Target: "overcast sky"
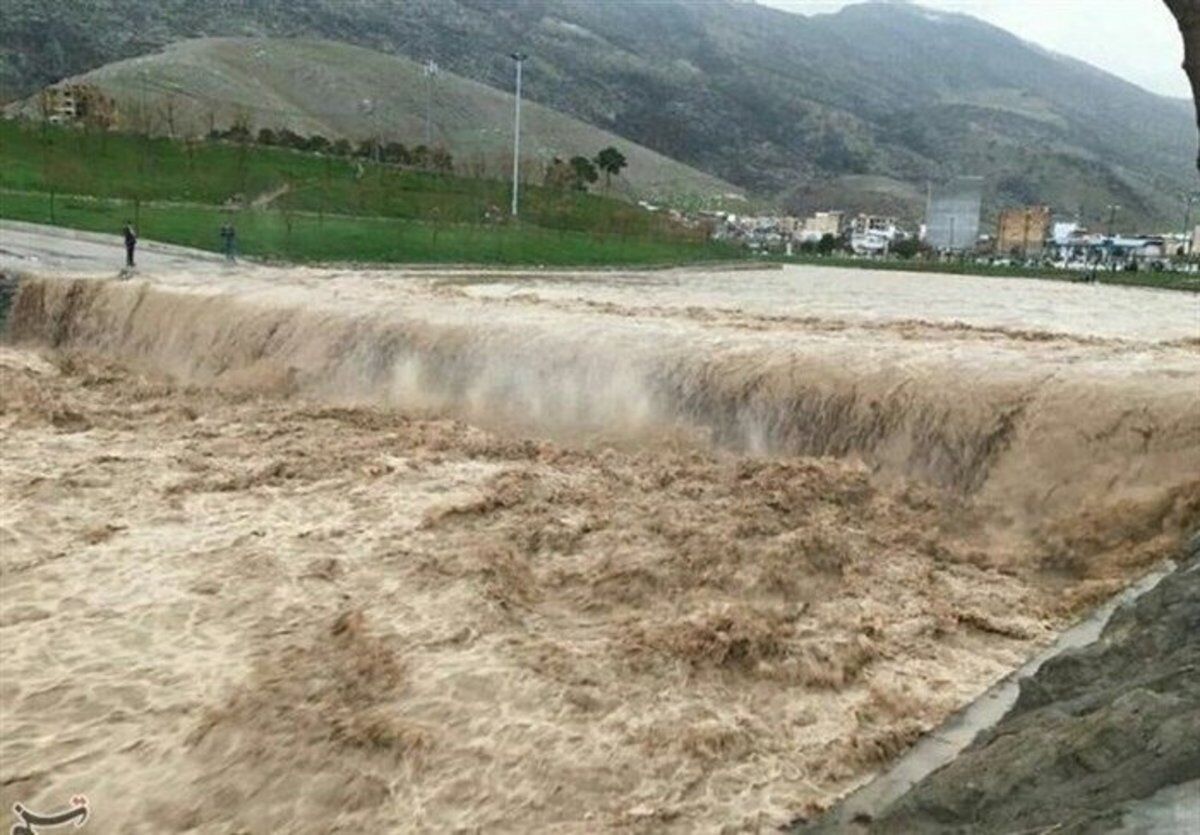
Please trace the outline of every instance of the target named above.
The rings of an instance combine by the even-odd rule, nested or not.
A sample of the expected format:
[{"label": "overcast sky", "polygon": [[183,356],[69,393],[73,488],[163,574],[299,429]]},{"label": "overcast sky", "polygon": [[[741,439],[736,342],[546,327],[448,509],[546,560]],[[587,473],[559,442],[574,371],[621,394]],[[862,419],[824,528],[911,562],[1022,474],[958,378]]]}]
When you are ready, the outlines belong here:
[{"label": "overcast sky", "polygon": [[[1182,69],[1182,40],[1174,21],[1161,0],[923,0],[922,6],[966,13],[1004,28],[1029,41],[1088,62],[1159,94],[1190,98],[1190,89]],[[757,0],[763,4],[807,14],[834,11],[857,0]]]}]

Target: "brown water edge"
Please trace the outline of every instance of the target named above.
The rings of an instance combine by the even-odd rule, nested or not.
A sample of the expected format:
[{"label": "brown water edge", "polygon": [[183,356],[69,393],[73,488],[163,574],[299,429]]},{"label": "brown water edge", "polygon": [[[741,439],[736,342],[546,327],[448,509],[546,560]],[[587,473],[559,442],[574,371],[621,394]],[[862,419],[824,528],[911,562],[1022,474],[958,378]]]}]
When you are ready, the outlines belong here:
[{"label": "brown water edge", "polygon": [[[1194,793],[1200,774],[1200,759],[1194,742],[1200,733],[1200,646],[1195,639],[1200,617],[1200,531],[1178,554],[1178,566],[1136,588],[1134,598],[1114,610],[1097,639],[1051,658],[1031,676],[1021,680],[1015,705],[996,724],[981,727],[968,748],[897,798],[885,798],[871,785],[805,832],[877,832],[954,831],[970,820],[974,829],[995,833],[1045,831],[1195,832],[1200,820],[1200,797]],[[870,794],[884,802],[861,806]],[[859,807],[849,820],[844,811],[852,804]]]},{"label": "brown water edge", "polygon": [[[955,758],[983,731],[995,726],[1015,704],[1019,695],[1021,680],[1034,675],[1049,660],[1069,650],[1086,646],[1096,641],[1118,607],[1130,603],[1153,588],[1176,568],[1174,561],[1168,560],[1119,594],[1097,607],[1057,636],[1051,645],[1041,650],[1019,668],[991,687],[981,696],[953,715],[934,731],[924,736],[888,768],[839,802],[829,814],[819,819],[819,825],[827,831],[858,832],[923,779]],[[804,824],[797,821],[796,831],[805,832]]]},{"label": "brown water edge", "polygon": [[[522,440],[511,417],[497,434],[444,418],[407,416],[394,408],[456,415],[528,396],[525,384],[478,388],[504,361],[546,354],[529,376],[557,395],[603,381],[626,411],[644,392],[632,358],[644,356],[635,340],[604,344],[611,371],[571,335],[544,325],[520,354],[494,324],[452,341],[433,326],[407,337],[448,380],[424,402],[377,384],[399,353],[371,353],[372,337],[409,326],[354,319],[337,310],[251,307],[144,287],[46,282],[39,306],[23,296],[13,332],[36,344],[58,343],[48,362],[11,348],[2,365],[5,517],[3,621],[18,647],[4,675],[4,802],[99,787],[112,801],[113,823],[153,820],[155,831],[283,826],[327,832],[329,819],[370,830],[443,828],[696,830],[747,829],[784,823],[799,809],[826,805],[1018,664],[1086,606],[1125,584],[1197,519],[1195,472],[1177,468],[1195,448],[1173,391],[1138,403],[1156,430],[1136,445],[1124,439],[1129,416],[1112,428],[1109,467],[1121,451],[1147,449],[1161,471],[1127,458],[1130,486],[1101,493],[1099,480],[1079,486],[1091,508],[1070,527],[1052,502],[1011,511],[998,525],[994,502],[1017,458],[1039,477],[1055,470],[1018,429],[977,479],[925,452],[884,455],[920,432],[970,447],[987,398],[944,404],[945,417],[906,421],[897,397],[890,418],[825,442],[837,458],[745,443],[696,444],[694,431],[751,420],[746,403],[787,402],[781,374],[755,393],[645,411],[621,444]],[[524,427],[550,428],[579,410],[547,402]],[[691,390],[734,387],[708,365]],[[1032,401],[1025,414],[1061,409],[1062,394]],[[1012,517],[1030,524],[993,548]],[[1080,413],[1071,426],[1092,431],[1099,416]],[[676,436],[662,416],[691,416]],[[644,446],[647,430],[676,440]],[[720,368],[754,370],[747,356]],[[709,403],[731,403],[731,420]]]}]

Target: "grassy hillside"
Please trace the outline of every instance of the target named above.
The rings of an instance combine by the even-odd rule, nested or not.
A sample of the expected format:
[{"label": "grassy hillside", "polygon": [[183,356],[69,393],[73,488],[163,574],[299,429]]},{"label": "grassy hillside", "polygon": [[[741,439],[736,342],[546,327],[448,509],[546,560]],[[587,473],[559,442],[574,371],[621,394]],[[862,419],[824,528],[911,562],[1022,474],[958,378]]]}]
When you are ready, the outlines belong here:
[{"label": "grassy hillside", "polygon": [[218,228],[226,219],[236,222],[244,253],[297,260],[460,262],[544,264],[621,264],[664,263],[731,257],[737,253],[705,242],[702,231],[685,229],[615,198],[537,187],[525,189],[521,222],[511,222],[507,215],[509,188],[502,182],[419,172],[273,148],[205,141],[187,142],[0,122],[0,216],[114,233],[126,218],[133,219],[147,238],[211,249],[219,248]]},{"label": "grassy hillside", "polygon": [[[438,63],[462,76],[506,90],[511,83],[513,48],[529,52],[527,89],[532,99],[737,184],[774,194],[817,188],[836,206],[841,195],[862,196],[861,177],[884,178],[923,193],[925,182],[967,173],[987,176],[991,207],[1037,198],[1095,224],[1109,203],[1122,204],[1121,228],[1174,228],[1182,216],[1177,192],[1196,187],[1195,127],[1188,103],[1156,96],[1086,65],[1042,50],[972,18],[893,3],[853,5],[834,15],[805,17],[733,0],[598,3],[569,0],[166,0],[150,4],[139,0],[9,0],[0,22],[0,72],[24,92],[44,82],[197,34],[322,36]],[[905,191],[887,187],[884,197]]]},{"label": "grassy hillside", "polygon": [[[82,80],[100,87],[117,100],[123,127],[133,131],[185,136],[205,136],[212,128],[226,129],[236,120],[248,125],[253,133],[264,127],[359,141],[372,138],[447,148],[453,155],[460,173],[504,178],[511,169],[514,99],[509,93],[442,71],[427,77],[423,66],[407,59],[332,41],[227,38],[193,40],[172,44],[160,53],[110,64],[82,76]],[[542,182],[547,165],[556,157],[593,156],[603,147],[618,146],[630,164],[612,184],[612,193],[661,200],[703,200],[738,191],[734,186],[616,136],[532,102],[525,102],[522,115],[523,172],[528,181]],[[31,102],[26,115],[38,114]]]}]

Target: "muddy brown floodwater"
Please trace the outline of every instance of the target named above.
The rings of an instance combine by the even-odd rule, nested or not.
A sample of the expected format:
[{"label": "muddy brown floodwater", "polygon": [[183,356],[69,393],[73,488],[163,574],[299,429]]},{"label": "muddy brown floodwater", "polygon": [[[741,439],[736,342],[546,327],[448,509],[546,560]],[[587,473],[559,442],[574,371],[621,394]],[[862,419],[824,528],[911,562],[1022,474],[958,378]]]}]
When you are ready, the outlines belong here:
[{"label": "muddy brown floodwater", "polygon": [[84,793],[103,832],[758,831],[831,804],[1032,654],[1088,609],[1147,571],[1200,521],[1200,311],[1196,297],[1117,288],[827,271],[516,275],[461,270],[391,272],[237,267],[185,262],[126,281],[48,273],[22,277],[0,353],[0,638],[0,805],[53,809]]}]

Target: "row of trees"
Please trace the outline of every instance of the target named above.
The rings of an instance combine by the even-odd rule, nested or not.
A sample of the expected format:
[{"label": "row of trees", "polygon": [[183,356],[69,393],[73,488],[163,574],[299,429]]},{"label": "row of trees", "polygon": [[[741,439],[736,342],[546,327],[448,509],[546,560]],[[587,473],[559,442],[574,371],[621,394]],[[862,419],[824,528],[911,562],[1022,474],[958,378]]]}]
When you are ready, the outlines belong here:
[{"label": "row of trees", "polygon": [[263,128],[254,134],[244,121],[236,121],[228,130],[211,129],[209,139],[294,149],[300,151],[347,158],[369,159],[377,162],[416,167],[427,170],[448,173],[454,171],[454,160],[449,151],[442,147],[429,148],[423,144],[410,148],[399,142],[384,142],[373,139],[364,140],[356,145],[344,138],[332,141],[319,134],[304,136],[286,128],[278,130]]},{"label": "row of trees", "polygon": [[[797,247],[799,254],[828,256],[838,252],[852,252],[848,235],[844,235],[840,238],[828,233],[818,240],[806,240],[800,243]],[[916,238],[908,237],[896,241],[891,244],[888,251],[893,256],[907,260],[917,256],[931,254],[932,250],[926,245],[920,242]]]},{"label": "row of trees", "polygon": [[588,187],[598,181],[601,173],[605,176],[606,188],[611,188],[611,179],[628,165],[626,158],[617,148],[610,146],[603,149],[593,158],[575,156],[566,161],[556,157],[548,169],[545,177],[547,186],[559,188],[573,188],[580,191],[586,191]]}]

